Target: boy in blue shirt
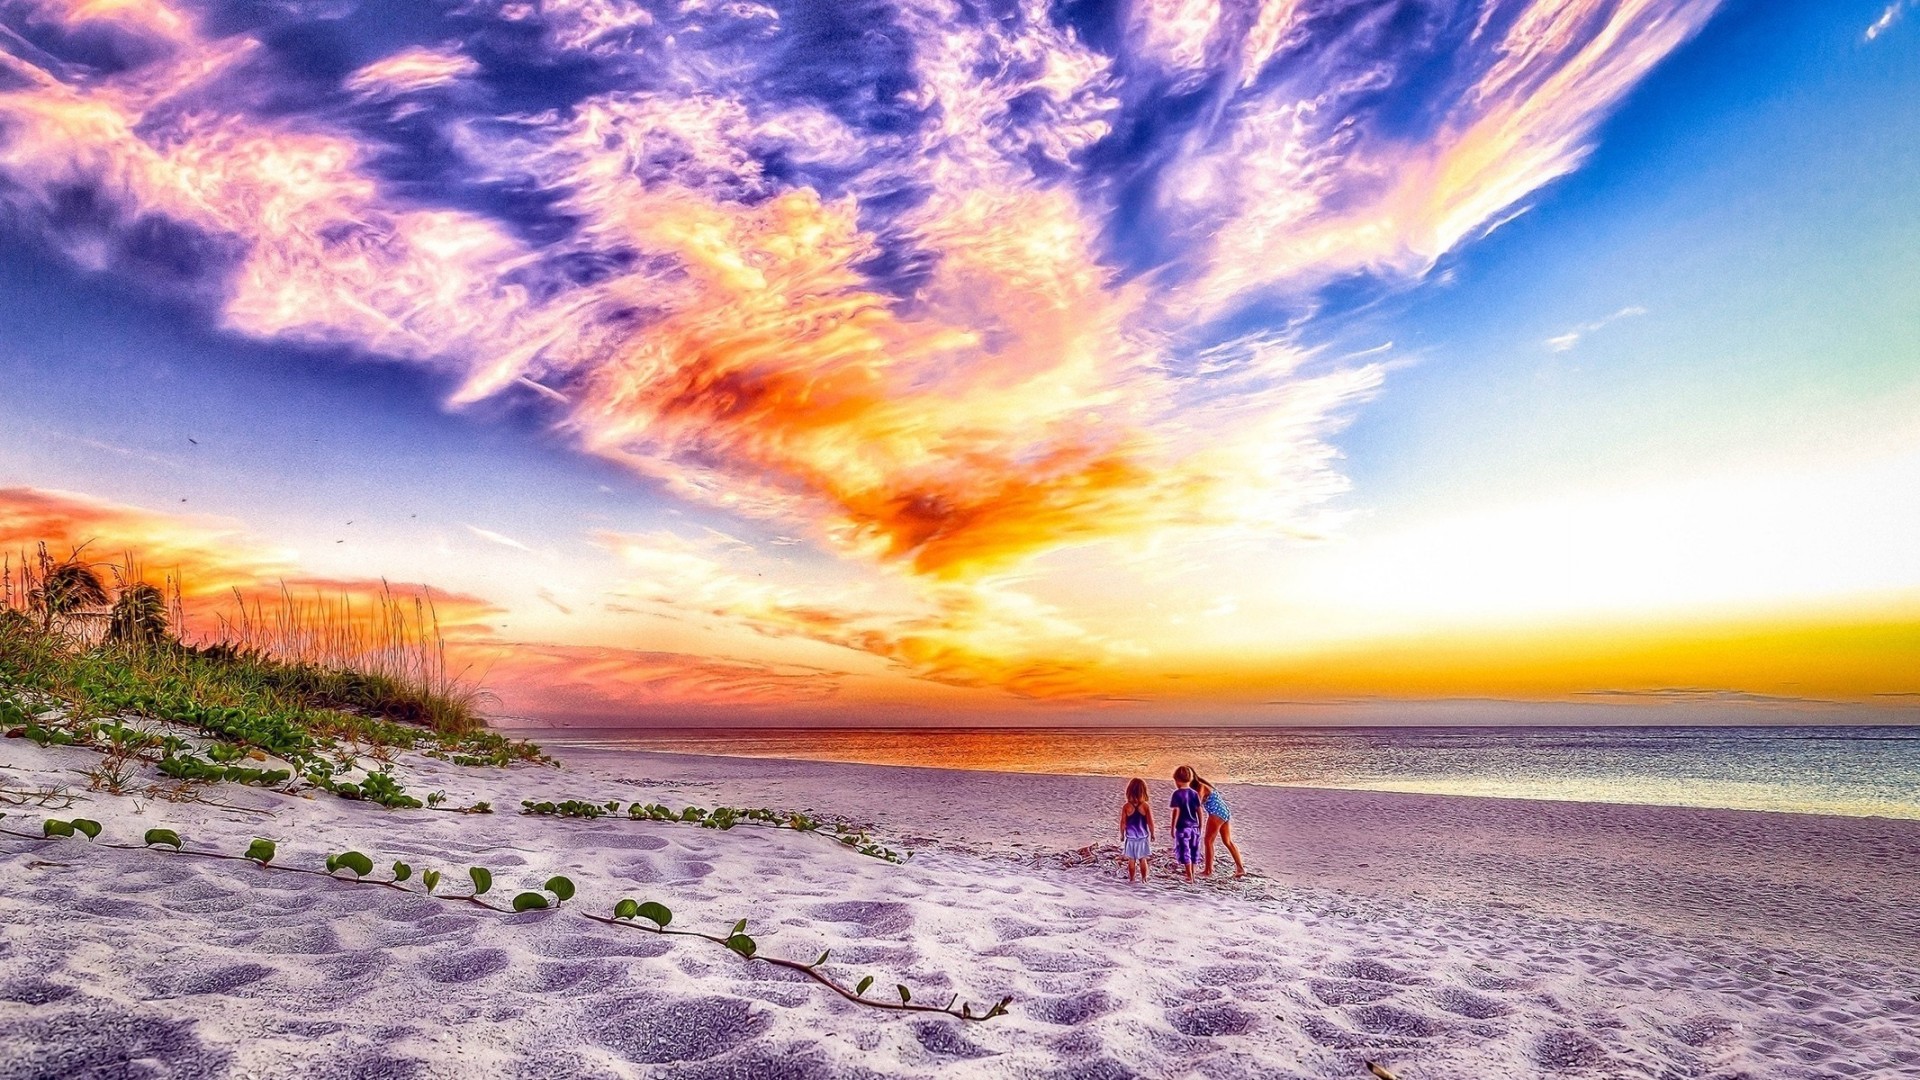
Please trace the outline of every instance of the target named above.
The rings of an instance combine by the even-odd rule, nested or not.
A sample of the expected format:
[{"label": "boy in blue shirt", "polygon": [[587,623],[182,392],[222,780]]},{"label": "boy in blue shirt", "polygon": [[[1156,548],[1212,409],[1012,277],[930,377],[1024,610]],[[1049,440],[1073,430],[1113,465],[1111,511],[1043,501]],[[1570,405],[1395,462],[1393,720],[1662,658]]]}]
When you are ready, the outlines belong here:
[{"label": "boy in blue shirt", "polygon": [[1176,861],[1180,864],[1187,880],[1193,880],[1195,863],[1199,862],[1203,821],[1201,800],[1197,791],[1191,787],[1195,774],[1190,767],[1183,765],[1174,772],[1175,787],[1170,804],[1172,810],[1170,827]]}]

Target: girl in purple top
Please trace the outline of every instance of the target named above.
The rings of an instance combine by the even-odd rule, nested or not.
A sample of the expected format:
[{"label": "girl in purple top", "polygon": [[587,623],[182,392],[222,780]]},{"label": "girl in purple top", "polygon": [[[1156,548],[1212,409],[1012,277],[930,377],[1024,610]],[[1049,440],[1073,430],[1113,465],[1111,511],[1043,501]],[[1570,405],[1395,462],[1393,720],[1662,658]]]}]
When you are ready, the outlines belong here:
[{"label": "girl in purple top", "polygon": [[1170,803],[1173,811],[1170,824],[1176,861],[1180,864],[1187,880],[1194,880],[1193,866],[1200,860],[1202,825],[1202,806],[1200,794],[1190,786],[1194,778],[1194,771],[1184,764],[1178,768],[1173,776],[1177,786]]},{"label": "girl in purple top", "polygon": [[1153,824],[1147,787],[1143,779],[1135,778],[1129,782],[1126,791],[1126,802],[1121,809],[1122,855],[1126,863],[1130,881],[1137,879],[1144,881],[1148,875],[1148,862],[1150,855],[1150,837]]}]

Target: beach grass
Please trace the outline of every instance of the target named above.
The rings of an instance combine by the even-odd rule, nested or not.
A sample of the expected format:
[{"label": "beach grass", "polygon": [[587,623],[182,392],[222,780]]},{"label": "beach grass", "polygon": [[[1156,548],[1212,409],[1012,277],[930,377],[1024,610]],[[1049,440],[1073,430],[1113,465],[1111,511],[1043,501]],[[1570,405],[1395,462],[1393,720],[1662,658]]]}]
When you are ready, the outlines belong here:
[{"label": "beach grass", "polygon": [[[219,617],[216,631],[197,639],[181,633],[185,617],[177,580],[148,584],[131,556],[115,563],[86,563],[78,552],[57,561],[43,547],[27,558],[5,560],[0,609],[0,726],[39,741],[71,742],[152,759],[177,780],[270,783],[297,775],[328,790],[389,805],[417,805],[394,786],[382,768],[366,767],[364,776],[346,779],[364,757],[383,767],[401,749],[419,749],[462,765],[496,765],[543,760],[538,747],[488,731],[477,709],[484,691],[450,668],[430,595],[404,596],[387,586],[357,611],[348,598],[299,600],[284,586],[274,598],[252,600],[236,594],[235,615]],[[203,746],[174,745],[150,733],[130,733],[123,722],[136,718],[184,725],[213,739]],[[256,768],[240,759],[268,755],[288,764],[287,770]]]}]

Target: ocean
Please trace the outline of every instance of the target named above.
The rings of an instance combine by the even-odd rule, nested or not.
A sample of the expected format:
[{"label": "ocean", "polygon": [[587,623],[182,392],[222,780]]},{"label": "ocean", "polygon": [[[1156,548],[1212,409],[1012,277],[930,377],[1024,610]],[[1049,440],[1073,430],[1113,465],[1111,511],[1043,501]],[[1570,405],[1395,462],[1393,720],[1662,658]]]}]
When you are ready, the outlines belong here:
[{"label": "ocean", "polygon": [[1247,783],[1475,796],[1705,807],[1920,819],[1920,726],[1813,727],[1515,727],[835,730],[575,730],[545,734],[541,742],[590,747],[997,771],[1167,778],[1179,764],[1189,764],[1217,784]]}]

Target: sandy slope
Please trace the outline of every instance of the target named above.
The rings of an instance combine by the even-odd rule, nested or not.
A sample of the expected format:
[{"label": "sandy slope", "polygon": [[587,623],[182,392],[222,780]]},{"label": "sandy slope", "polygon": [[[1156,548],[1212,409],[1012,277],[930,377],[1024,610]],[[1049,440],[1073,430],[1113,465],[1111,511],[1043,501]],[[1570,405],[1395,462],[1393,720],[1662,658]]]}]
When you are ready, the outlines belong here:
[{"label": "sandy slope", "polygon": [[[1920,823],[1253,788],[1230,792],[1256,875],[1241,883],[1128,885],[1108,858],[1074,854],[1084,844],[1111,845],[1112,781],[575,751],[563,769],[478,770],[409,761],[410,789],[489,799],[506,813],[481,818],[222,789],[221,798],[273,810],[273,818],[99,795],[79,809],[128,842],[156,823],[177,827],[193,844],[238,852],[255,832],[281,840],[280,861],[313,866],[344,847],[449,870],[448,890],[471,862],[491,866],[508,892],[566,871],[581,885],[574,909],[604,911],[622,895],[664,900],[682,922],[720,931],[744,915],[765,951],[808,960],[831,945],[836,974],[910,984],[919,999],[1015,997],[1011,1015],[985,1024],[864,1010],[800,979],[709,946],[602,927],[567,909],[505,917],[380,889],[67,841],[0,840],[0,1077],[1056,1076],[1363,1077],[1362,1059],[1384,1061],[1404,1078],[1920,1076]],[[863,858],[818,835],[615,820],[563,821],[513,815],[522,797],[799,807],[870,821],[917,852],[905,867]],[[0,749],[0,786],[73,781],[87,754],[8,741]],[[4,826],[36,829],[40,813],[13,808]]]}]

